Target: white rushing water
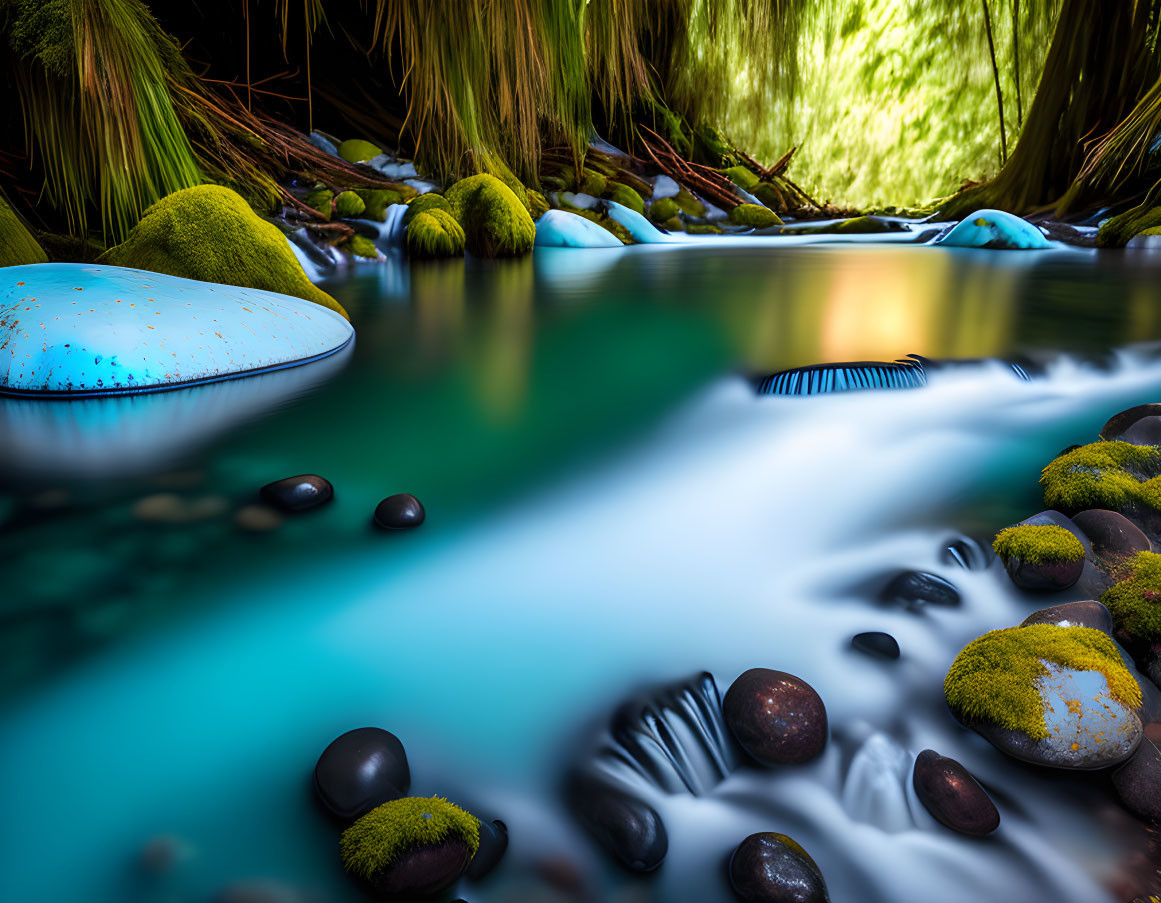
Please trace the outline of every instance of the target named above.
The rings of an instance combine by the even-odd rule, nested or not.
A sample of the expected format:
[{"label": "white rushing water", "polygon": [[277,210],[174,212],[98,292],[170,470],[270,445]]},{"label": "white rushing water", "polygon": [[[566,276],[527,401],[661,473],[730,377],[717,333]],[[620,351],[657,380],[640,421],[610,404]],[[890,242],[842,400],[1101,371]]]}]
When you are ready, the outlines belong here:
[{"label": "white rushing water", "polygon": [[[999,484],[1026,485],[1063,445],[1091,440],[1106,417],[1161,390],[1161,363],[1127,354],[1112,373],[1097,373],[1063,359],[1030,384],[997,363],[936,373],[925,389],[798,398],[757,397],[737,378],[716,383],[638,445],[569,482],[489,516],[419,559],[354,556],[344,561],[304,562],[283,582],[224,588],[225,605],[80,667],[9,712],[0,749],[0,899],[28,901],[203,901],[231,879],[271,878],[332,901],[360,900],[337,867],[335,832],[309,804],[306,776],[325,743],[347,728],[378,723],[407,744],[417,794],[451,794],[508,823],[513,843],[498,874],[464,893],[474,903],[512,901],[534,862],[563,858],[573,863],[599,900],[728,902],[724,857],[748,833],[768,829],[793,835],[821,866],[835,903],[1102,903],[1127,851],[1131,827],[1098,785],[1018,766],[954,723],[942,701],[941,680],[960,647],[987,630],[1018,623],[1039,605],[1014,592],[998,567],[965,571],[940,552],[960,535],[951,515]],[[808,765],[761,772],[698,756],[692,732],[683,764],[695,794],[675,780],[670,793],[628,768],[622,773],[666,818],[669,860],[647,884],[610,870],[557,803],[556,784],[567,768],[596,750],[615,704],[643,689],[709,670],[721,691],[750,666],[787,670],[811,682],[826,702],[833,736],[822,758]],[[937,825],[913,796],[909,771],[916,752],[929,747],[961,761],[990,789],[1002,813],[1002,828],[984,841],[958,836]],[[964,596],[960,607],[912,611],[880,605],[874,595],[893,572],[915,568],[945,576]],[[129,878],[133,859],[151,836],[176,833],[196,854],[153,884]],[[881,663],[849,650],[850,636],[869,629],[891,632],[904,650],[900,662]],[[717,730],[703,713],[698,732]]]}]

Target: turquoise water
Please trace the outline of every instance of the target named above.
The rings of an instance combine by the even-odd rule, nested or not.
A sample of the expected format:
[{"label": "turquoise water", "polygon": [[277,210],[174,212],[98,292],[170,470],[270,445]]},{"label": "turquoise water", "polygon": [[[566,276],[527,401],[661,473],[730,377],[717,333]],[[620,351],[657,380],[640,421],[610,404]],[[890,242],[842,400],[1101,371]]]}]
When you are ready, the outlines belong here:
[{"label": "turquoise water", "polygon": [[[719,859],[753,829],[794,833],[824,869],[835,901],[1000,899],[1101,901],[1130,879],[1143,834],[1093,783],[1018,769],[952,723],[938,687],[957,649],[984,630],[1016,623],[1035,606],[1015,596],[997,571],[956,572],[938,556],[949,537],[982,536],[1037,508],[1036,472],[1064,446],[1092,438],[1111,412],[1157,398],[1161,367],[1147,343],[1161,340],[1155,264],[1149,257],[1070,250],[1032,254],[828,246],[542,251],[523,261],[368,267],[326,286],[349,307],[359,335],[351,355],[333,364],[147,398],[69,405],[0,400],[0,456],[6,471],[0,549],[6,575],[0,655],[0,900],[203,901],[237,880],[273,880],[307,900],[359,900],[337,864],[335,829],[312,806],[308,776],[318,754],[337,733],[370,723],[396,732],[408,747],[416,793],[449,795],[509,824],[513,843],[498,873],[459,892],[468,900],[569,899],[539,876],[567,861],[597,899],[728,900]],[[556,784],[568,766],[589,755],[616,704],[640,689],[709,669],[722,689],[753,665],[792,671],[811,681],[827,702],[835,738],[819,763],[773,775],[736,774],[706,797],[658,796],[670,833],[670,861],[646,884],[611,871],[557,803]],[[1045,364],[1044,377],[1027,384],[996,363],[946,371],[921,390],[800,399],[755,397],[742,376],[823,361],[894,358],[910,352],[937,358],[1027,357]],[[892,757],[930,746],[962,760],[997,792],[1006,823],[983,845],[878,813],[906,810]],[[962,608],[920,616],[871,605],[867,587],[902,566],[931,570],[954,580],[966,599]],[[318,471],[336,485],[333,505],[277,526],[253,520],[253,493],[271,478]],[[423,498],[429,521],[413,535],[381,536],[368,527],[377,500],[403,490]],[[905,649],[893,671],[846,652],[850,634],[871,628],[891,631]],[[141,852],[158,837],[170,837],[177,862],[158,875],[140,867]]]}]

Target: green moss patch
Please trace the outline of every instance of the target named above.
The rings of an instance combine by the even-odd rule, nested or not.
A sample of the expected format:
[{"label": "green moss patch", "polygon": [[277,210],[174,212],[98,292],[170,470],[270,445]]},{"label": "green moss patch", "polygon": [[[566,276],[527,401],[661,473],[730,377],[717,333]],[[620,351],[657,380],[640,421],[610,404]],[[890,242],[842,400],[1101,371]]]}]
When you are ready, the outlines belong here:
[{"label": "green moss patch", "polygon": [[368,218],[381,222],[385,221],[387,207],[403,202],[403,196],[397,191],[386,189],[367,189],[354,192],[362,199],[365,208],[364,215]]},{"label": "green moss patch", "polygon": [[639,193],[631,187],[623,184],[610,182],[607,198],[628,208],[639,214],[644,215],[645,209],[645,202]]},{"label": "green moss patch", "polygon": [[1004,562],[1016,559],[1029,564],[1055,564],[1079,561],[1085,557],[1084,545],[1070,530],[1058,525],[1020,525],[1003,529],[993,540],[993,549]]},{"label": "green moss patch", "polygon": [[309,281],[284,235],[277,227],[256,215],[239,194],[222,186],[204,185],[178,191],[150,206],[123,243],[108,250],[98,261],[118,266],[132,267],[184,278],[276,292],[308,300],[347,316],[340,304]]},{"label": "green moss patch", "polygon": [[310,207],[320,213],[328,220],[332,217],[333,209],[334,194],[331,190],[321,186],[316,186],[305,197],[304,202]]},{"label": "green moss patch", "polygon": [[334,205],[334,210],[336,214],[342,217],[357,217],[363,214],[366,208],[365,202],[356,192],[347,190],[341,193],[335,198]]},{"label": "green moss patch", "polygon": [[1098,232],[1098,244],[1105,247],[1123,247],[1127,242],[1138,234],[1149,233],[1161,226],[1161,207],[1154,207],[1146,210],[1135,208],[1113,217],[1103,223]]},{"label": "green moss patch", "polygon": [[441,798],[406,797],[384,803],[359,819],[341,834],[340,849],[343,864],[348,872],[368,881],[397,861],[405,852],[419,847],[437,845],[451,838],[459,838],[473,857],[479,848],[479,821],[471,814]]},{"label": "green moss patch", "polygon": [[735,207],[730,211],[730,221],[737,225],[759,228],[764,228],[782,224],[781,220],[774,212],[763,206],[752,204],[743,204]]},{"label": "green moss patch", "polygon": [[1131,561],[1126,570],[1126,576],[1103,594],[1100,601],[1109,609],[1117,629],[1135,639],[1153,642],[1161,639],[1161,555],[1149,552],[1140,552]]},{"label": "green moss patch", "polygon": [[344,246],[350,253],[356,256],[368,259],[378,259],[379,256],[378,251],[373,241],[364,236],[356,234],[347,240]]},{"label": "green moss patch", "polygon": [[528,203],[527,204],[530,215],[535,222],[546,212],[550,209],[550,205],[544,195],[534,190],[529,189],[526,193]]},{"label": "green moss patch", "polygon": [[414,258],[433,259],[459,256],[463,254],[466,240],[464,231],[453,215],[446,210],[434,206],[417,214],[406,227],[406,242],[408,254]]},{"label": "green moss patch", "polygon": [[681,212],[688,216],[695,218],[701,218],[707,215],[709,209],[690,192],[686,188],[681,188],[678,193],[672,198],[677,204]]},{"label": "green moss patch", "polygon": [[582,173],[582,178],[577,190],[582,193],[597,197],[603,196],[608,188],[608,180],[606,176],[589,168],[585,168]]},{"label": "green moss patch", "polygon": [[48,258],[44,250],[9,206],[4,198],[0,195],[0,266],[12,266],[47,262]]},{"label": "green moss patch", "polygon": [[752,189],[757,186],[760,180],[759,177],[746,167],[741,165],[738,165],[722,170],[722,174],[727,177],[736,184],[748,192]]},{"label": "green moss patch", "polygon": [[676,201],[671,196],[654,201],[650,206],[648,216],[654,223],[662,223],[672,218],[678,214],[680,210]]},{"label": "green moss patch", "polygon": [[371,160],[383,153],[379,147],[367,141],[360,139],[348,139],[340,144],[337,149],[339,156],[344,160],[352,164],[363,163]]},{"label": "green moss patch", "polygon": [[451,213],[452,207],[444,196],[436,193],[426,193],[416,197],[408,202],[407,209],[404,218],[404,223],[410,223],[411,219],[421,213],[436,209]]},{"label": "green moss patch", "polygon": [[1040,624],[991,631],[966,646],[956,658],[945,679],[944,690],[948,704],[960,717],[970,721],[987,721],[1002,727],[1020,731],[1037,740],[1049,737],[1036,681],[1049,675],[1045,662],[1079,671],[1097,671],[1105,676],[1111,696],[1131,709],[1141,705],[1141,688],[1124,665],[1112,639],[1101,631],[1090,628]]},{"label": "green moss patch", "polygon": [[1161,467],[1161,450],[1147,446],[1139,446],[1120,441],[1100,441],[1079,448],[1060,456],[1043,469],[1040,482],[1043,487],[1045,505],[1068,513],[1095,508],[1120,510],[1134,502],[1161,509],[1161,483],[1143,483],[1134,473],[1149,472]]},{"label": "green moss patch", "polygon": [[535,239],[535,226],[527,209],[511,189],[496,177],[486,174],[480,174],[460,180],[447,190],[446,199],[465,233],[468,249],[474,254],[487,257],[516,256],[531,252]]}]

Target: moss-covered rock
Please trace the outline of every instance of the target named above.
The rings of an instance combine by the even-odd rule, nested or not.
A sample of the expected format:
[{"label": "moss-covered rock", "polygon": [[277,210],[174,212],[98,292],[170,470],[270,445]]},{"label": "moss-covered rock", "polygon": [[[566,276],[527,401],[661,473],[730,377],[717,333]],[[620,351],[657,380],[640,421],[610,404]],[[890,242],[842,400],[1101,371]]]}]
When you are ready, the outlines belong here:
[{"label": "moss-covered rock", "polygon": [[364,204],[364,216],[379,222],[385,222],[387,208],[395,204],[402,203],[404,199],[402,194],[398,191],[386,189],[363,189],[355,192],[362,200]]},{"label": "moss-covered rock", "polygon": [[539,220],[542,215],[550,209],[550,205],[544,195],[537,191],[530,189],[527,192],[527,204],[530,215],[534,221]]},{"label": "moss-covered rock", "polygon": [[1125,666],[1112,639],[1101,631],[1090,628],[1037,624],[989,632],[966,646],[956,658],[945,679],[944,690],[948,704],[958,717],[968,723],[984,721],[996,726],[1023,733],[1034,740],[1047,740],[1050,736],[1038,683],[1050,675],[1048,664],[1076,671],[1096,671],[1105,676],[1111,697],[1129,709],[1136,709],[1141,703],[1141,688]]},{"label": "moss-covered rock", "polygon": [[751,194],[769,208],[775,211],[785,211],[789,207],[786,196],[776,183],[768,181],[761,181],[748,191]]},{"label": "moss-covered rock", "polygon": [[379,255],[378,251],[373,241],[362,235],[357,234],[352,236],[345,242],[344,246],[347,251],[356,256],[368,259],[378,259]]},{"label": "moss-covered rock", "polygon": [[734,207],[730,212],[730,220],[733,224],[755,228],[765,228],[777,225],[782,225],[782,221],[774,212],[763,206],[752,204],[744,204]]},{"label": "moss-covered rock", "polygon": [[592,169],[586,167],[582,173],[582,179],[579,184],[578,191],[595,197],[602,197],[606,192],[608,188],[608,180],[606,176]]},{"label": "moss-covered rock", "polygon": [[1131,642],[1153,643],[1161,640],[1161,555],[1150,552],[1140,552],[1131,560],[1124,573],[1122,579],[1104,593],[1100,600],[1111,613],[1118,636],[1122,635]]},{"label": "moss-covered rock", "polygon": [[998,533],[993,542],[993,549],[1002,560],[1018,559],[1029,564],[1054,564],[1081,561],[1085,556],[1084,546],[1073,533],[1060,525],[1020,525],[1004,529]]},{"label": "moss-covered rock", "polygon": [[671,197],[655,200],[649,207],[648,215],[651,220],[656,223],[663,223],[678,215],[680,209],[676,201]]},{"label": "moss-covered rock", "polygon": [[1058,457],[1043,469],[1040,480],[1046,506],[1070,514],[1092,508],[1100,508],[1119,511],[1136,503],[1161,510],[1161,483],[1143,480],[1154,475],[1161,467],[1161,450],[1152,447],[1138,446],[1122,441],[1100,441],[1070,451]]},{"label": "moss-covered rock", "polygon": [[607,198],[628,208],[639,214],[644,215],[645,211],[645,203],[640,194],[632,187],[613,181],[609,186]]},{"label": "moss-covered rock", "polygon": [[177,191],[149,207],[124,242],[103,253],[99,262],[147,270],[202,281],[266,290],[303,298],[347,316],[340,304],[309,281],[284,235],[275,225],[258,217],[238,193],[222,186],[204,185]]},{"label": "moss-covered rock", "polygon": [[28,230],[4,198],[0,194],[0,266],[12,266],[47,262],[48,258],[44,250]]},{"label": "moss-covered rock", "polygon": [[486,173],[461,179],[447,190],[446,198],[464,231],[468,249],[474,254],[487,257],[517,256],[530,252],[535,241],[535,226],[527,210],[510,188],[497,178]]},{"label": "moss-covered rock", "polygon": [[688,234],[722,234],[723,230],[715,224],[710,223],[708,224],[690,224],[686,225],[685,230]]},{"label": "moss-covered rock", "polygon": [[320,184],[316,186],[305,196],[304,203],[321,214],[328,220],[332,218],[334,205],[334,195],[332,191]]},{"label": "moss-covered rock", "polygon": [[356,192],[348,190],[341,193],[334,199],[334,212],[341,217],[357,217],[363,214],[366,208],[365,202]]},{"label": "moss-covered rock", "polygon": [[343,160],[354,164],[367,162],[382,154],[382,150],[370,142],[360,139],[349,139],[342,142],[337,149],[339,155]]},{"label": "moss-covered rock", "polygon": [[1122,247],[1138,234],[1149,233],[1161,226],[1161,207],[1155,207],[1145,210],[1135,208],[1106,220],[1101,226],[1098,232],[1098,244],[1103,247]]},{"label": "moss-covered rock", "polygon": [[453,215],[446,210],[436,207],[431,207],[414,216],[407,226],[406,235],[406,245],[409,256],[421,259],[432,259],[462,256],[465,246],[465,232]]},{"label": "moss-covered rock", "polygon": [[411,219],[421,213],[437,209],[452,213],[452,207],[446,198],[442,195],[433,192],[420,195],[408,202],[404,219],[404,223],[410,223]]},{"label": "moss-covered rock", "polygon": [[339,844],[344,869],[382,894],[411,898],[431,895],[447,888],[463,874],[480,845],[480,823],[474,816],[442,798],[405,797],[384,803],[360,818],[343,833]]},{"label": "moss-covered rock", "polygon": [[701,218],[706,216],[708,212],[708,208],[697,198],[685,188],[681,188],[673,198],[682,213],[690,217],[697,218]]},{"label": "moss-covered rock", "polygon": [[746,167],[741,165],[737,165],[720,171],[737,185],[748,192],[753,188],[757,186],[760,180],[759,177]]}]

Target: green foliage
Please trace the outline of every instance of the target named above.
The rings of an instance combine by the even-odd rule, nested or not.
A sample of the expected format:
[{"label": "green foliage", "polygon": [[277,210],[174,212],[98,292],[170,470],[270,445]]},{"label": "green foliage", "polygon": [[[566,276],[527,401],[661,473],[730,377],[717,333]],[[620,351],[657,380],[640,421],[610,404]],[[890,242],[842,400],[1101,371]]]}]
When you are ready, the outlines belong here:
[{"label": "green foliage", "polygon": [[1149,552],[1139,552],[1132,560],[1127,569],[1127,575],[1104,593],[1100,601],[1109,609],[1117,629],[1135,639],[1151,642],[1161,641],[1161,555]]},{"label": "green foliage", "polygon": [[606,198],[624,206],[644,216],[645,204],[640,194],[630,186],[617,182],[610,182]]},{"label": "green foliage", "polygon": [[370,161],[382,153],[381,149],[369,142],[361,139],[349,139],[342,142],[337,149],[338,155],[347,162],[355,164]]},{"label": "green foliage", "polygon": [[200,184],[204,179],[170,92],[170,84],[189,74],[176,46],[157,24],[142,0],[33,0],[0,0],[0,11],[8,15],[8,42],[19,61],[13,70],[24,117],[46,175],[47,201],[64,212],[74,235],[86,232],[91,208],[100,210],[102,230],[114,239],[124,238],[147,206],[175,190]]},{"label": "green foliage", "polygon": [[295,296],[321,305],[346,316],[340,304],[309,281],[283,233],[271,223],[260,218],[239,195],[226,187],[205,185],[175,192],[150,207],[123,243],[108,250],[99,261],[118,266],[132,267],[201,281],[260,289]]},{"label": "green foliage", "polygon": [[462,256],[466,240],[464,231],[453,215],[446,210],[433,206],[416,214],[407,226],[406,235],[406,242],[408,253],[411,257],[424,259]]},{"label": "green foliage", "polygon": [[1100,441],[1074,450],[1058,457],[1043,469],[1040,480],[1043,487],[1045,505],[1069,513],[1095,508],[1119,510],[1134,502],[1155,506],[1155,493],[1145,488],[1136,474],[1149,475],[1161,467],[1161,449],[1119,441]]},{"label": "green foliage", "polygon": [[759,184],[759,177],[746,167],[741,165],[737,165],[723,170],[721,172],[737,185],[748,192]]},{"label": "green foliage", "polygon": [[1097,629],[1040,624],[992,631],[970,643],[958,655],[944,681],[944,691],[949,706],[964,720],[981,720],[1024,733],[1036,740],[1048,738],[1037,682],[1049,674],[1044,662],[1079,671],[1097,671],[1105,676],[1111,696],[1131,709],[1141,705],[1141,688],[1126,668],[1111,638]]},{"label": "green foliage", "polygon": [[1019,525],[1004,529],[997,534],[993,542],[993,550],[1005,562],[1016,559],[1029,564],[1053,564],[1079,561],[1085,557],[1084,545],[1072,532],[1058,525]]},{"label": "green foliage", "polygon": [[680,209],[676,201],[671,197],[655,200],[649,207],[649,218],[656,223],[662,223],[678,215]]},{"label": "green foliage", "polygon": [[341,217],[357,217],[364,213],[366,206],[364,201],[358,193],[349,190],[341,193],[334,199],[334,212]]},{"label": "green foliage", "polygon": [[398,191],[387,189],[363,189],[355,192],[362,200],[365,206],[364,215],[379,222],[384,222],[386,218],[386,211],[389,206],[403,202],[402,196]]},{"label": "green foliage", "polygon": [[486,173],[461,179],[447,190],[446,198],[456,218],[463,227],[468,249],[474,254],[487,257],[517,256],[532,251],[535,235],[535,226],[527,210],[514,193],[499,179]]},{"label": "green foliage", "polygon": [[48,261],[46,253],[8,204],[4,197],[0,194],[0,267],[40,263]]},{"label": "green foliage", "polygon": [[352,236],[345,242],[344,247],[352,254],[359,257],[375,260],[379,259],[379,254],[374,242],[362,235],[357,234]]},{"label": "green foliage", "polygon": [[347,871],[363,879],[369,880],[394,863],[405,853],[420,847],[437,845],[451,838],[461,840],[471,857],[479,850],[479,821],[471,814],[441,798],[406,797],[387,802],[363,816],[343,832],[340,843],[342,862]]},{"label": "green foliage", "polygon": [[765,228],[777,225],[782,225],[782,221],[774,212],[763,206],[752,204],[742,204],[733,208],[730,212],[730,221],[736,225],[746,226],[754,228]]},{"label": "green foliage", "polygon": [[452,208],[445,196],[435,193],[425,193],[408,202],[408,208],[405,215],[405,222],[409,223],[411,219],[420,213],[438,209],[450,213],[452,212]]},{"label": "green foliage", "polygon": [[1149,232],[1161,226],[1161,207],[1152,207],[1144,209],[1135,207],[1104,222],[1098,232],[1098,243],[1103,247],[1123,247],[1136,235]]}]

